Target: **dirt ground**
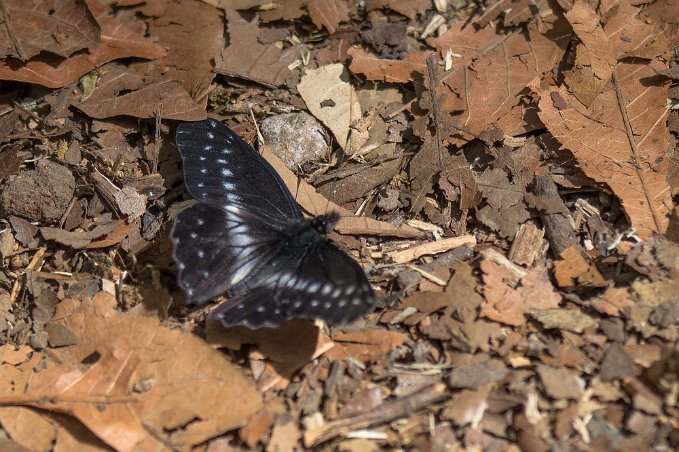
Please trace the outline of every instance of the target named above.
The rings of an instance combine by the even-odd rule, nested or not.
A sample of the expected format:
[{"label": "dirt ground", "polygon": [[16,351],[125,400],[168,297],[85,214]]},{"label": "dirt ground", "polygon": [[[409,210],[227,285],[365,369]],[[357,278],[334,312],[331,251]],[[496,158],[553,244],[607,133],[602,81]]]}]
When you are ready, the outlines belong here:
[{"label": "dirt ground", "polygon": [[[5,450],[124,450],[267,451],[318,450],[668,451],[679,449],[679,164],[676,155],[679,126],[679,11],[674,0],[146,0],[0,1],[0,44],[0,449]],[[179,285],[169,236],[175,216],[194,202],[185,189],[182,162],[174,140],[178,124],[210,118],[224,122],[271,163],[307,216],[337,211],[341,218],[330,238],[364,269],[377,299],[373,311],[349,325],[329,326],[320,321],[291,319],[278,328],[226,327],[208,316],[226,297],[193,309]]]}]

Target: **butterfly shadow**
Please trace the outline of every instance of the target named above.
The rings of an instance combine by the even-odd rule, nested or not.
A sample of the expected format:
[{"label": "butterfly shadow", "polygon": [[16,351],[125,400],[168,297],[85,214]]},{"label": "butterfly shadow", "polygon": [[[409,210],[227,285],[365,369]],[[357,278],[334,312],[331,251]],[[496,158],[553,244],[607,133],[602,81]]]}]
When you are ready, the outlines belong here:
[{"label": "butterfly shadow", "polygon": [[299,319],[292,319],[275,328],[264,327],[254,330],[241,326],[226,328],[217,319],[207,319],[205,327],[206,340],[213,346],[239,351],[247,347],[252,347],[248,351],[257,353],[250,353],[250,359],[258,359],[258,355],[266,359],[279,376],[289,379],[300,369],[322,352],[329,342],[321,332],[319,327],[309,320]]}]

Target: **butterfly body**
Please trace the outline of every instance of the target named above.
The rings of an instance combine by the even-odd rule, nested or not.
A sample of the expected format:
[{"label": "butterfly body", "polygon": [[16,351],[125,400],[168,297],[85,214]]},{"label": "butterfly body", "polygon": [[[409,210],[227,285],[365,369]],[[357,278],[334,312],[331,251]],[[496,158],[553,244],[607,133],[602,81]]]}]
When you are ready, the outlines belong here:
[{"label": "butterfly body", "polygon": [[223,293],[230,299],[210,314],[227,326],[244,325],[252,328],[280,325],[283,321],[294,317],[323,319],[332,325],[354,320],[373,308],[374,296],[363,270],[349,257],[325,238],[339,218],[335,212],[306,219],[280,177],[262,157],[226,126],[209,118],[200,122],[180,124],[177,131],[177,145],[184,162],[184,181],[188,191],[198,202],[177,215],[171,234],[174,247],[173,256],[178,268],[178,283],[187,295],[187,304],[201,305]]}]

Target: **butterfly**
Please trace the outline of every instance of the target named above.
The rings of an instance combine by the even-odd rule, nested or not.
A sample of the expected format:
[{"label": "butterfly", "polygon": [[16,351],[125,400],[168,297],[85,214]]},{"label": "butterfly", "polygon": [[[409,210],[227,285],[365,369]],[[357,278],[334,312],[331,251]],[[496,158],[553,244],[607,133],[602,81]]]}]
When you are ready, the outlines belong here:
[{"label": "butterfly", "polygon": [[226,294],[228,300],[216,308],[209,316],[220,320],[224,326],[243,325],[252,329],[277,326],[291,318],[321,319],[330,324],[342,324],[355,320],[373,309],[375,296],[362,268],[350,257],[325,238],[340,217],[333,212],[306,220],[292,195],[281,178],[266,160],[227,126],[211,118],[203,121],[182,123],[177,128],[176,143],[183,161],[184,183],[187,190],[198,202],[176,215],[171,234],[174,260],[178,270],[178,284],[184,291],[189,305],[203,305],[218,295]]}]

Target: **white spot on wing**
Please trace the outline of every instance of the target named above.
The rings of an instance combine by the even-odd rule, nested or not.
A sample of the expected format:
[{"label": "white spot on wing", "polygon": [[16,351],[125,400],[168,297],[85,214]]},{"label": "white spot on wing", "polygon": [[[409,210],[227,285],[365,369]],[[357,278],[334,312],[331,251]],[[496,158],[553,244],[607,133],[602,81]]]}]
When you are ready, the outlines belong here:
[{"label": "white spot on wing", "polygon": [[221,174],[224,176],[231,176],[234,174],[228,169],[225,168],[221,170]]},{"label": "white spot on wing", "polygon": [[208,132],[207,135],[208,138],[210,139],[214,139],[214,134],[212,132]]},{"label": "white spot on wing", "polygon": [[225,182],[222,184],[225,189],[230,191],[235,189],[235,185],[227,182]]},{"label": "white spot on wing", "polygon": [[236,206],[232,205],[226,205],[224,209],[224,210],[233,215],[227,215],[227,218],[231,221],[235,221],[238,219],[233,216],[236,215],[240,214],[240,208]]},{"label": "white spot on wing", "polygon": [[320,288],[322,284],[323,283],[317,282],[313,282],[308,286],[307,291],[312,292],[317,292]]},{"label": "white spot on wing", "polygon": [[239,267],[237,271],[233,274],[231,283],[235,285],[236,284],[244,279],[252,270],[255,264],[251,262],[246,265]]},{"label": "white spot on wing", "polygon": [[204,251],[200,250],[196,250],[198,251],[196,253],[199,258],[203,258],[205,255]]}]

